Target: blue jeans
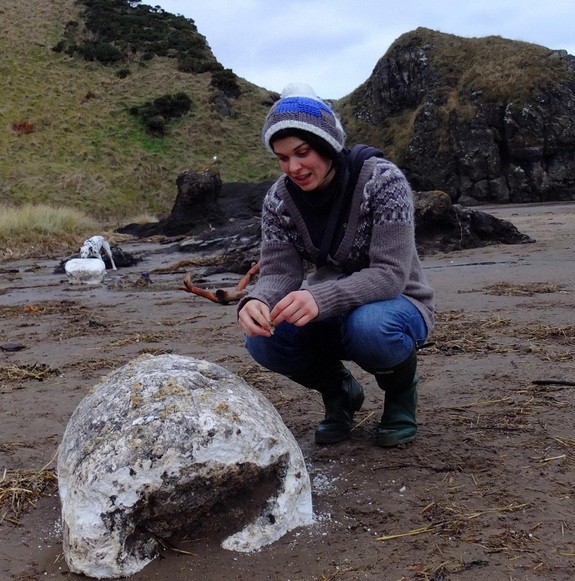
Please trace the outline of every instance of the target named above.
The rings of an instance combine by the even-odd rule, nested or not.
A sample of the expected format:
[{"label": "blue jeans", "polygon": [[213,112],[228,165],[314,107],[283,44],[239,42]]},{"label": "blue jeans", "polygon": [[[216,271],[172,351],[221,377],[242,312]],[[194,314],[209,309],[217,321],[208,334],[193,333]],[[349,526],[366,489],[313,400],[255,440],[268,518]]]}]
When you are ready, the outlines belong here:
[{"label": "blue jeans", "polygon": [[343,360],[351,360],[370,373],[391,368],[405,361],[412,353],[415,347],[424,343],[427,337],[427,330],[424,320],[417,309],[404,295],[393,299],[365,304],[343,315],[297,327],[285,322],[279,325],[271,337],[246,337],[245,346],[256,362],[270,370],[285,375],[298,375]]}]

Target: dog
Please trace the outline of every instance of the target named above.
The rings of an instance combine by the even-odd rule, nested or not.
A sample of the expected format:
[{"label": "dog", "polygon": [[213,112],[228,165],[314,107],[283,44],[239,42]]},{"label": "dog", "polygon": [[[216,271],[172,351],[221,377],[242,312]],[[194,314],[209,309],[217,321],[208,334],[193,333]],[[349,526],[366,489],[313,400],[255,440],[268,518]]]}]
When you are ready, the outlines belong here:
[{"label": "dog", "polygon": [[102,249],[106,253],[110,260],[113,270],[117,270],[116,266],[114,262],[110,246],[107,240],[101,236],[94,236],[86,240],[85,240],[80,250],[80,258],[102,258]]}]

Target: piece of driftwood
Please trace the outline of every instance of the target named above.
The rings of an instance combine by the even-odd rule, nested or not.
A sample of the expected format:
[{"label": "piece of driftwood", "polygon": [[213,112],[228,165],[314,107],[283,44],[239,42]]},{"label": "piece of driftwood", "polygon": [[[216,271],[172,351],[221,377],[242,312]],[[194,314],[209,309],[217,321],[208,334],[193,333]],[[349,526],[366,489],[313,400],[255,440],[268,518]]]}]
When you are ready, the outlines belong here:
[{"label": "piece of driftwood", "polygon": [[187,273],[183,280],[183,290],[204,298],[216,303],[227,305],[241,300],[247,293],[246,287],[250,284],[255,275],[259,273],[259,263],[255,263],[242,278],[237,285],[235,289],[231,290],[221,288],[214,291],[206,289],[195,284],[192,280],[191,273]]}]

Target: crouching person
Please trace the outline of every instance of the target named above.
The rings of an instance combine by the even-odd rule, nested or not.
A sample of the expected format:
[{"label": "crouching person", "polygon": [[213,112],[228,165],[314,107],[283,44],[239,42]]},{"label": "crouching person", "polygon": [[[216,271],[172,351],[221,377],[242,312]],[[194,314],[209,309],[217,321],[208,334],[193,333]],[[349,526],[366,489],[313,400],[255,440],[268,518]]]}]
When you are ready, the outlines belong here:
[{"label": "crouching person", "polygon": [[[289,85],[269,111],[262,130],[262,139],[267,149],[276,156],[283,173],[266,194],[262,211],[262,239],[259,281],[238,306],[238,323],[244,332],[249,353],[260,364],[322,394],[326,417],[315,430],[315,442],[329,445],[349,438],[355,413],[361,408],[364,399],[363,388],[341,361],[352,361],[373,375],[385,395],[383,414],[376,433],[376,445],[387,447],[409,442],[416,436],[417,372],[417,347],[424,343],[434,324],[433,292],[423,272],[415,245],[412,189],[401,171],[374,148],[361,145],[346,149],[343,129],[333,110],[306,85]],[[315,267],[306,279],[309,263]]]}]

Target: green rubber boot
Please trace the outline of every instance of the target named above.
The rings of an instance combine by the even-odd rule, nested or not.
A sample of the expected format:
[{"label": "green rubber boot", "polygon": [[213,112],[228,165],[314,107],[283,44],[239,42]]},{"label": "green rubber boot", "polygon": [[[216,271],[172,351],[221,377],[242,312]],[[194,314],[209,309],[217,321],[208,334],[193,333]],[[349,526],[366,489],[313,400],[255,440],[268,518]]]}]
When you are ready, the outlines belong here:
[{"label": "green rubber boot", "polygon": [[322,392],[322,397],[325,408],[325,417],[318,426],[315,433],[315,442],[318,444],[331,444],[340,442],[349,438],[353,423],[353,419],[355,412],[359,411],[364,401],[364,395],[362,387],[353,376],[350,372],[346,370],[348,376],[342,380],[335,390]]},{"label": "green rubber boot", "polygon": [[384,411],[380,422],[377,427],[375,441],[376,445],[383,447],[391,447],[410,442],[415,438],[417,430],[416,414],[417,402],[417,385],[419,377],[416,371],[417,363],[416,352],[415,349],[408,359],[394,367],[387,370],[379,371],[374,374],[379,387],[385,391]]},{"label": "green rubber boot", "polygon": [[364,394],[363,389],[348,369],[340,362],[327,368],[319,366],[312,372],[307,374],[289,375],[290,379],[308,388],[317,390],[321,393],[325,409],[325,417],[319,424],[315,432],[315,443],[320,444],[334,444],[348,439],[353,425],[353,419],[355,412],[359,411],[364,401]]}]

